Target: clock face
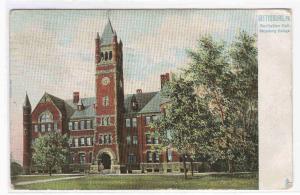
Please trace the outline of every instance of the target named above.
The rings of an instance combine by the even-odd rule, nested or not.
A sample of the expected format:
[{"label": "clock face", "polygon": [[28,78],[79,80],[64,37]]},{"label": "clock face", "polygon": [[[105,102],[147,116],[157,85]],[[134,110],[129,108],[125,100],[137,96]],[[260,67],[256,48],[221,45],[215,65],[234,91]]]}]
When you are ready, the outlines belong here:
[{"label": "clock face", "polygon": [[108,85],[110,83],[110,79],[108,77],[104,77],[101,82],[102,82],[103,85]]}]

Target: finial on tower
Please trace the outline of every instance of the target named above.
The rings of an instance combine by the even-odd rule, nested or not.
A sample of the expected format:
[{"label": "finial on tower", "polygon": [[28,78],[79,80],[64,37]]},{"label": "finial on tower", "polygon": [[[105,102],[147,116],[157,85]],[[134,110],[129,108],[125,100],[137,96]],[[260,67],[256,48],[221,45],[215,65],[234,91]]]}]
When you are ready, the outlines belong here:
[{"label": "finial on tower", "polygon": [[26,92],[25,101],[24,102],[24,106],[28,106],[31,107],[31,105],[28,97],[27,90]]}]

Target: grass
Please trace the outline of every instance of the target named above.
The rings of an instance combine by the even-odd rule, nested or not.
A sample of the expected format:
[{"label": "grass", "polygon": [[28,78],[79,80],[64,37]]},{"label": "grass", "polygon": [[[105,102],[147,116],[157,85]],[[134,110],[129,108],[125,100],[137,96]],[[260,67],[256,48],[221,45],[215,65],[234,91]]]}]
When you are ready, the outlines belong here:
[{"label": "grass", "polygon": [[258,177],[257,173],[252,173],[248,174],[223,174],[202,176],[198,175],[193,177],[189,176],[189,179],[185,180],[182,175],[138,175],[140,176],[132,175],[113,176],[97,175],[91,175],[81,178],[76,179],[59,181],[55,181],[44,183],[31,184],[27,185],[15,186],[15,189],[20,189],[43,190],[49,189],[56,190],[109,190],[118,189],[122,190],[126,189],[130,190],[135,189],[246,189],[258,189]]}]

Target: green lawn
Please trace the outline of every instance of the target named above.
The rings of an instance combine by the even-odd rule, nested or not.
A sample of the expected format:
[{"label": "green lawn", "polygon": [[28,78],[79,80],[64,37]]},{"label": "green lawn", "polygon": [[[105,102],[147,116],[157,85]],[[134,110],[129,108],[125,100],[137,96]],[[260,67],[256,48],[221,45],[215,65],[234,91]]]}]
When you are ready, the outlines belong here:
[{"label": "green lawn", "polygon": [[110,176],[92,175],[81,178],[69,180],[46,182],[48,183],[41,183],[26,185],[16,186],[15,189],[21,189],[44,190],[48,189],[57,190],[100,190],[123,189],[192,189],[258,189],[258,178],[257,173],[252,173],[248,174],[235,174],[227,175],[229,174],[202,176],[198,175],[193,177],[189,176],[189,179],[185,180],[182,175],[140,175],[138,176],[134,175]]}]

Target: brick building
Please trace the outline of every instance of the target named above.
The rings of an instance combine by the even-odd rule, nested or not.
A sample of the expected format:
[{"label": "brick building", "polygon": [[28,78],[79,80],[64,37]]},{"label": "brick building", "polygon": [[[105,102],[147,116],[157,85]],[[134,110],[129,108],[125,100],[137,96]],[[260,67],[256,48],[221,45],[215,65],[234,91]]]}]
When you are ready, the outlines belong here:
[{"label": "brick building", "polygon": [[[179,156],[171,147],[165,151],[158,151],[157,147],[160,141],[155,129],[148,128],[148,125],[151,121],[156,120],[161,114],[161,110],[166,100],[162,98],[160,92],[150,92],[144,93],[141,89],[137,89],[135,94],[130,94],[124,95],[123,76],[123,59],[122,40],[118,41],[116,33],[112,27],[111,23],[109,19],[101,37],[97,34],[95,41],[95,97],[81,98],[79,92],[73,92],[73,99],[63,100],[50,94],[45,93],[35,108],[31,112],[31,107],[27,93],[23,110],[24,143],[23,166],[28,173],[39,171],[32,163],[32,158],[31,144],[40,136],[52,131],[57,131],[69,136],[70,157],[67,164],[62,171],[67,172],[80,172],[84,171],[93,172],[98,172],[101,162],[106,172],[115,173],[129,173],[133,170],[141,170],[139,172],[163,172],[180,171],[183,165],[179,161]],[[162,87],[169,79],[169,74],[167,73],[160,76]]]}]

